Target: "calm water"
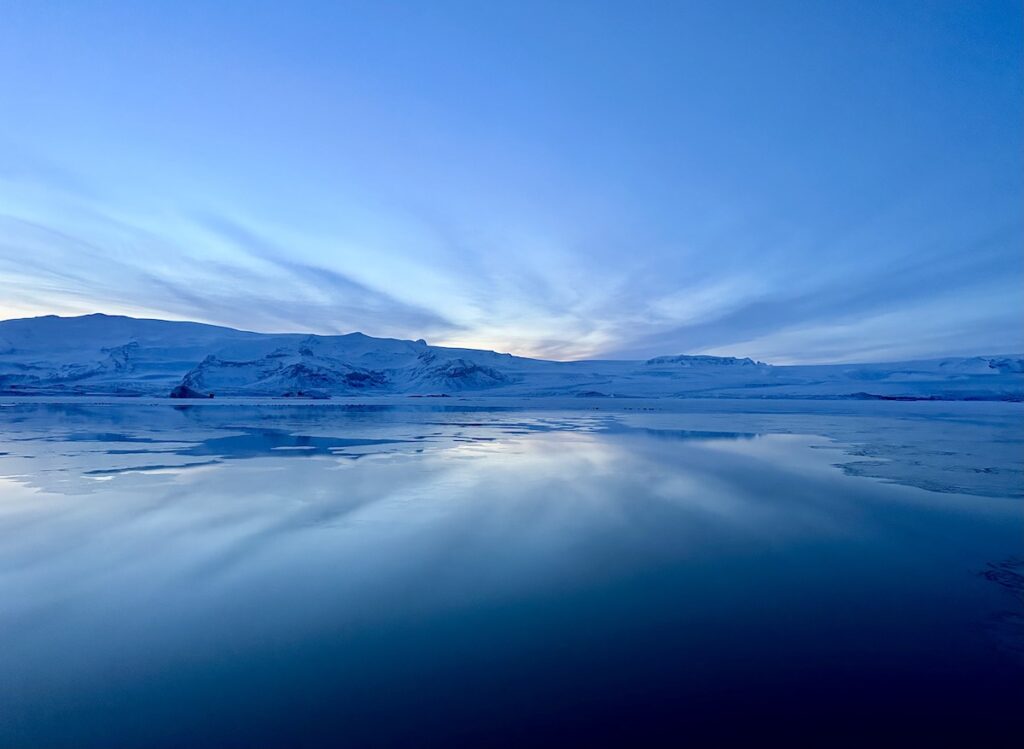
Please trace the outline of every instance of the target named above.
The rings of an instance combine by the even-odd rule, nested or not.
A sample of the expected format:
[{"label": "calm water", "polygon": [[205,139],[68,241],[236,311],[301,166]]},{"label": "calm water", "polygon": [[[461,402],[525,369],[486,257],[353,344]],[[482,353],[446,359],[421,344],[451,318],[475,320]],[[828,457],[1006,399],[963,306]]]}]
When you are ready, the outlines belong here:
[{"label": "calm water", "polygon": [[[784,420],[770,414],[681,414],[414,407],[16,406],[0,408],[0,746],[237,746],[772,745],[1006,745],[1024,729],[1024,535],[1018,450],[1022,438],[1017,411],[923,419],[893,403],[891,416],[847,414]],[[971,492],[925,490],[940,472],[929,460]],[[851,475],[876,462],[878,478]],[[837,433],[861,435],[856,445],[832,439]],[[993,464],[955,462],[962,453]]]}]

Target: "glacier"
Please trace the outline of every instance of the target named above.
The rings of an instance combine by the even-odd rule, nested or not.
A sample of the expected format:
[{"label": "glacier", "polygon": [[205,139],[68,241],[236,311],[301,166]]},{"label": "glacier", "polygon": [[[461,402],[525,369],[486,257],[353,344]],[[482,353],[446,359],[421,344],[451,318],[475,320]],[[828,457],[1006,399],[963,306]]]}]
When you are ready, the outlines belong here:
[{"label": "glacier", "polygon": [[74,317],[49,316],[0,321],[0,396],[136,396],[186,398],[235,397],[319,399],[347,396],[445,396],[468,395],[594,398],[810,398],[878,400],[1024,400],[1024,355],[996,355],[868,364],[774,365],[745,358],[669,354],[644,360],[549,361],[490,351],[429,345],[426,341],[377,338],[358,333],[335,335],[256,333],[200,323],[93,314]]}]

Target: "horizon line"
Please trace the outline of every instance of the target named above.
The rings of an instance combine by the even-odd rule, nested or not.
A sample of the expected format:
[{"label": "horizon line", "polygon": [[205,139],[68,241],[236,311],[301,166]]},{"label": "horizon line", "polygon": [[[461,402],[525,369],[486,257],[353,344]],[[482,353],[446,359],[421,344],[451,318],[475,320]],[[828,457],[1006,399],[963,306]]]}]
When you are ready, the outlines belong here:
[{"label": "horizon line", "polygon": [[104,318],[116,318],[136,321],[198,325],[254,335],[277,336],[311,336],[325,338],[336,338],[356,335],[375,339],[419,343],[436,348],[487,352],[526,359],[564,363],[650,361],[657,358],[678,356],[683,357],[707,357],[721,359],[748,360],[755,363],[776,367],[821,366],[852,366],[865,364],[907,363],[954,359],[1024,357],[1024,352],[1007,352],[981,353],[970,355],[942,355],[930,357],[890,360],[885,359],[838,362],[826,362],[776,363],[751,357],[723,356],[710,354],[666,353],[644,358],[605,358],[558,359],[518,354],[508,351],[431,343],[423,338],[398,338],[387,336],[377,336],[356,330],[345,333],[319,333],[308,331],[260,331],[189,319],[171,319],[115,314],[98,311],[73,315],[63,315],[52,313],[23,317],[7,318],[0,320],[0,324],[11,322],[20,322],[53,318],[64,320],[73,320],[93,317]]}]

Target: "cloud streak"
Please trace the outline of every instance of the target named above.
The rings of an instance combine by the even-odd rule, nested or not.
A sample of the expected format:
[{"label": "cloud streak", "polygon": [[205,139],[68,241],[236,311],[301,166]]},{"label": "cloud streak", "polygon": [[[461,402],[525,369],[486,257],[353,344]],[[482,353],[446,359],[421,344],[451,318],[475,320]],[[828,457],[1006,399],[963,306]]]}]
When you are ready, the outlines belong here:
[{"label": "cloud streak", "polygon": [[[158,239],[152,229],[108,219],[98,237],[81,237],[68,230],[0,214],[0,265],[6,306],[15,314],[104,311],[192,319],[254,330],[342,333],[360,330],[378,336],[425,338],[455,345],[491,347],[527,355],[566,359],[588,357],[642,358],[661,353],[708,352],[789,362],[892,358],[1024,348],[1019,317],[1002,302],[1020,280],[1020,270],[1002,248],[1015,237],[1013,229],[995,233],[975,244],[972,252],[940,251],[925,259],[913,254],[879,272],[873,268],[840,269],[820,277],[815,286],[783,292],[752,275],[695,278],[682,287],[640,274],[618,276],[607,269],[593,269],[570,257],[562,269],[574,275],[575,284],[563,286],[530,263],[506,264],[502,272],[481,261],[452,273],[463,293],[459,308],[470,312],[458,320],[446,315],[444,297],[432,309],[395,297],[324,264],[306,262],[269,237],[237,221],[206,213],[194,219],[191,236],[205,237],[208,244],[194,244],[187,250]],[[103,239],[116,237],[121,250],[108,250]],[[969,309],[958,303],[967,296],[975,300]]]},{"label": "cloud streak", "polygon": [[[265,264],[221,261],[203,258],[204,253],[163,246],[152,247],[145,232],[120,224],[117,232],[136,237],[137,244],[129,259],[119,258],[95,242],[49,227],[0,214],[0,273],[4,278],[5,302],[18,310],[82,312],[101,310],[200,320],[238,327],[272,331],[311,331],[336,334],[365,328],[383,336],[404,336],[416,329],[429,336],[450,333],[460,328],[441,315],[401,301],[359,283],[338,272],[290,260],[254,235],[234,226],[231,239]],[[156,253],[172,256],[175,268],[169,274],[154,271]]]}]

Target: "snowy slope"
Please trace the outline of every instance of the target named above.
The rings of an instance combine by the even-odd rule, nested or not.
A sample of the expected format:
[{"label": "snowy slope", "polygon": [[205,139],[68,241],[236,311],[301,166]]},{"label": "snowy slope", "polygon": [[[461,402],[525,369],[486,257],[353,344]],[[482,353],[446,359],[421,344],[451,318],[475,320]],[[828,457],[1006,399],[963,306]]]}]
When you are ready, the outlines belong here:
[{"label": "snowy slope", "polygon": [[359,333],[337,336],[255,333],[189,322],[176,322],[101,315],[66,318],[53,316],[0,322],[0,394],[74,394],[197,397],[219,396],[324,397],[335,395],[488,393],[492,395],[610,397],[768,397],[917,398],[1021,400],[1024,395],[1024,356],[978,357],[861,365],[775,366],[743,358],[677,355],[655,357],[646,361],[599,361],[551,362],[486,351],[431,346],[424,342],[373,338]]}]

